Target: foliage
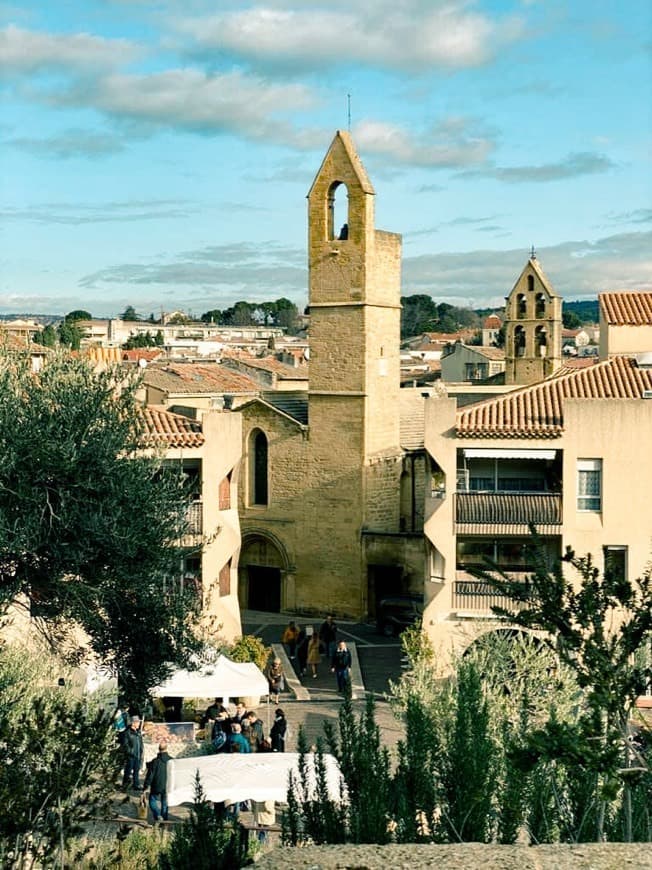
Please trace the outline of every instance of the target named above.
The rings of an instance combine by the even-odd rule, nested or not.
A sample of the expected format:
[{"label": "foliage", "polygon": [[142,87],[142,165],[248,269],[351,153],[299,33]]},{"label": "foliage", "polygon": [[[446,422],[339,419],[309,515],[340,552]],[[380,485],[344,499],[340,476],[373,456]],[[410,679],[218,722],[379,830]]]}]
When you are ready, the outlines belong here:
[{"label": "foliage", "polygon": [[437,812],[441,799],[441,789],[439,779],[439,765],[441,757],[441,746],[435,722],[415,691],[408,697],[405,713],[406,739],[398,743],[398,762],[393,791],[393,816],[395,820],[395,837],[397,841],[407,843],[429,841],[436,836]]},{"label": "foliage", "polygon": [[573,330],[582,327],[582,319],[573,311],[567,309],[562,312],[562,323],[564,328]]},{"label": "foliage", "polygon": [[158,829],[136,827],[130,830],[120,830],[116,836],[106,840],[91,842],[87,838],[85,846],[82,841],[82,851],[87,853],[85,857],[78,858],[74,863],[70,860],[70,866],[75,866],[83,870],[158,870],[161,854],[167,849],[169,838],[168,832]]},{"label": "foliage", "polygon": [[496,334],[495,339],[493,343],[495,347],[502,348],[506,347],[505,346],[506,331],[504,323],[499,329]]},{"label": "foliage", "polygon": [[73,350],[79,350],[81,344],[82,330],[76,325],[76,321],[70,321],[66,318],[59,324],[58,331],[58,338],[61,345],[68,347]]},{"label": "foliage", "polygon": [[424,294],[416,294],[401,298],[401,339],[419,335],[425,332],[454,333],[462,329],[477,328],[480,322],[477,314],[469,308],[459,308],[446,303],[436,304],[430,295]]},{"label": "foliage", "polygon": [[[587,830],[586,814],[589,804],[593,809],[593,839],[603,839],[607,804],[614,801],[622,787],[626,806],[630,803],[629,767],[631,759],[627,741],[628,720],[636,699],[650,682],[652,671],[648,663],[637,658],[636,654],[647,642],[652,631],[652,568],[648,568],[641,577],[633,581],[607,566],[601,576],[590,555],[579,557],[569,548],[561,563],[549,567],[540,546],[536,558],[536,569],[526,584],[514,583],[498,572],[479,572],[480,576],[521,607],[515,611],[497,608],[497,612],[525,628],[545,631],[544,641],[573,672],[583,695],[583,703],[573,724],[550,721],[531,736],[529,749],[533,759],[555,759],[564,766],[569,776],[569,798],[574,807],[573,836],[583,836]],[[577,582],[566,579],[563,563],[573,567]],[[593,797],[586,795],[587,782],[593,782]],[[626,824],[628,832],[626,839],[631,839],[631,814]],[[574,776],[580,776],[581,784],[573,781]]]},{"label": "foliage", "polygon": [[246,834],[243,827],[237,822],[226,822],[216,815],[212,803],[206,798],[198,772],[195,779],[194,801],[189,817],[175,831],[168,847],[160,858],[160,870],[179,870],[183,868],[191,867],[195,870],[235,870],[250,863],[248,853]]},{"label": "foliage", "polygon": [[470,659],[462,659],[457,668],[457,685],[454,720],[448,742],[448,750],[442,776],[445,799],[445,825],[452,839],[461,841],[488,842],[492,835],[490,820],[496,751],[490,735],[489,708],[483,693],[481,678],[477,663]]},{"label": "foliage", "polygon": [[67,322],[72,323],[79,320],[92,320],[92,314],[86,310],[76,309],[66,314],[64,318]]},{"label": "foliage", "polygon": [[124,321],[140,321],[141,317],[137,314],[135,308],[129,304],[125,309],[120,316],[120,319]]},{"label": "foliage", "polygon": [[58,342],[58,332],[52,324],[48,324],[40,331],[34,334],[33,339],[34,342],[43,346],[52,348],[56,346]]},{"label": "foliage", "polygon": [[260,637],[252,635],[245,635],[238,638],[230,645],[223,647],[222,652],[235,662],[254,662],[262,671],[266,666],[271,653],[271,647],[266,647]]},{"label": "foliage", "polygon": [[[97,374],[83,360],[57,355],[34,378],[26,361],[0,355],[0,556],[0,608],[22,602],[31,612],[34,626],[69,660],[79,660],[90,648],[103,663],[118,673],[126,696],[134,702],[168,674],[170,663],[184,664],[195,645],[187,599],[165,580],[178,571],[179,554],[174,545],[184,528],[188,497],[179,467],[164,464],[160,456],[143,453],[142,422],[136,397],[138,377],[113,368]],[[89,642],[81,641],[77,627],[81,627]]]},{"label": "foliage", "polygon": [[3,762],[0,766],[0,801],[4,810],[0,815],[0,861],[3,867],[48,866],[61,860],[72,837],[82,831],[82,823],[106,809],[118,761],[112,725],[112,714],[93,702],[77,701],[66,687],[57,685],[54,666],[44,654],[31,655],[23,648],[6,648],[0,654],[0,744]]},{"label": "foliage", "polygon": [[[287,809],[282,818],[282,842],[287,845],[297,846],[306,843],[324,844],[343,843],[347,841],[347,816],[344,802],[331,799],[328,788],[326,768],[324,760],[324,739],[318,738],[315,754],[309,753],[303,728],[300,727],[297,743],[299,755],[298,768],[298,777],[290,772],[287,800]],[[308,758],[312,760],[313,764],[308,764]]]},{"label": "foliage", "polygon": [[131,334],[128,339],[123,343],[122,348],[127,350],[131,349],[153,347],[162,347],[164,343],[163,332],[159,329],[154,335],[148,330],[144,333]]},{"label": "foliage", "polygon": [[243,301],[236,302],[230,309],[212,309],[201,315],[201,320],[207,323],[231,326],[273,325],[286,328],[291,334],[296,328],[298,313],[297,306],[289,299],[283,297],[273,301],[260,303]]}]

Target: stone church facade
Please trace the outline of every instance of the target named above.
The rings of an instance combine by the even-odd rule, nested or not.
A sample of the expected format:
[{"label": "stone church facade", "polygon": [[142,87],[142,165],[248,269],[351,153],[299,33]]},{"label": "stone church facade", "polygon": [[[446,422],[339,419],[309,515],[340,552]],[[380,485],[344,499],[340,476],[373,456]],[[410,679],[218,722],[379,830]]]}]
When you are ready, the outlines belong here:
[{"label": "stone church facade", "polygon": [[410,428],[422,429],[424,398],[419,394],[401,396],[399,370],[401,236],[374,228],[374,190],[347,132],[337,132],[308,194],[310,341],[310,377],[308,393],[267,401],[259,397],[237,408],[243,417],[244,453],[240,492],[242,539],[239,590],[241,607],[318,614],[327,612],[356,617],[374,614],[376,603],[384,595],[413,591],[422,594],[424,577],[423,517],[425,466],[422,435],[410,446]]}]

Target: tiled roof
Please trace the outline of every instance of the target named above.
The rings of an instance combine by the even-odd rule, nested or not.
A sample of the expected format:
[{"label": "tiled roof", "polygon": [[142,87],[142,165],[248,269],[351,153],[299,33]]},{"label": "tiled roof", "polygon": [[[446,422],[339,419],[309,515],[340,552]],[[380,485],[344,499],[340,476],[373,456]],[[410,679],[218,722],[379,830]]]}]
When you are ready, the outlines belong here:
[{"label": "tiled roof", "polygon": [[471,346],[470,347],[477,352],[481,354],[488,359],[501,361],[505,361],[505,352],[504,348],[500,348],[489,346]]},{"label": "tiled roof", "polygon": [[301,395],[297,395],[290,393],[267,391],[262,394],[263,400],[285,414],[303,425],[308,425],[308,399],[307,394]]},{"label": "tiled roof", "polygon": [[250,358],[241,358],[241,364],[255,369],[259,369],[277,374],[282,379],[302,379],[307,380],[309,368],[307,364],[302,364],[296,367],[283,362],[273,357],[268,357],[256,358],[252,357]]},{"label": "tiled roof", "polygon": [[402,388],[399,395],[400,429],[400,446],[406,450],[417,450],[424,448],[425,406],[425,399],[420,388]]},{"label": "tiled roof", "polygon": [[158,445],[170,447],[199,447],[203,445],[204,439],[201,424],[182,415],[172,413],[154,406],[146,406],[142,411],[145,429],[144,437],[146,442],[154,442]]},{"label": "tiled roof", "polygon": [[637,326],[645,325],[652,326],[652,292],[624,291],[613,291],[598,294],[601,313],[608,324],[616,326],[628,325]]},{"label": "tiled roof", "polygon": [[165,365],[150,365],[145,369],[144,378],[145,384],[162,390],[169,394],[240,393],[258,393],[259,387],[250,377],[218,364],[169,363]]},{"label": "tiled roof", "polygon": [[140,348],[133,348],[135,349],[122,350],[122,360],[132,362],[137,362],[140,360],[145,360],[149,363],[162,355],[162,349]]},{"label": "tiled roof", "polygon": [[483,323],[483,329],[499,329],[502,325],[502,321],[500,317],[495,314],[491,314],[486,317]]},{"label": "tiled roof", "polygon": [[589,367],[577,370],[564,369],[545,381],[508,393],[498,398],[469,406],[459,411],[457,415],[457,436],[490,437],[514,437],[551,438],[558,437],[563,432],[563,404],[565,399],[626,399],[641,398],[644,390],[652,390],[652,370],[638,367],[635,360],[625,357],[616,357]]}]

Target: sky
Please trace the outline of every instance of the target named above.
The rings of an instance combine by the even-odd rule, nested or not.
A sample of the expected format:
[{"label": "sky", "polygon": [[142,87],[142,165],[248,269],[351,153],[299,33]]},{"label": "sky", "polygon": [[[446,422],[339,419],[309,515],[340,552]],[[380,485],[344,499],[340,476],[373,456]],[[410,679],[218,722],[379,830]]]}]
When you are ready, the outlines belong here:
[{"label": "sky", "polygon": [[428,293],[438,302],[474,307],[501,307],[533,249],[557,292],[569,301],[610,289],[652,289],[652,4],[647,0],[261,0],[26,0],[0,4],[0,313],[64,313],[81,307],[97,317],[117,316],[130,304],[143,317],[181,309],[195,316],[245,300],[253,302],[288,297],[301,308],[307,304],[307,192],[337,129],[349,130],[374,187],[377,228],[403,234],[402,294]]}]

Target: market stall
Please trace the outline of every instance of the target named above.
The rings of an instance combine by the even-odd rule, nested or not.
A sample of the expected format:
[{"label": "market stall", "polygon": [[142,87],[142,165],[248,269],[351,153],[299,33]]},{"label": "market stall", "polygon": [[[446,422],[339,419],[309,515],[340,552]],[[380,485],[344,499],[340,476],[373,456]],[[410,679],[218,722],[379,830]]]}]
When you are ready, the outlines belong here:
[{"label": "market stall", "polygon": [[[238,803],[245,800],[286,802],[290,771],[299,780],[299,753],[269,753],[213,755],[191,758],[174,759],[168,763],[168,805],[173,806],[194,801],[195,777],[198,772],[207,799],[216,802]],[[329,798],[338,801],[342,799],[341,775],[337,760],[331,755],[323,755]],[[316,755],[308,754],[305,758],[309,789],[316,790],[315,762]]]}]

